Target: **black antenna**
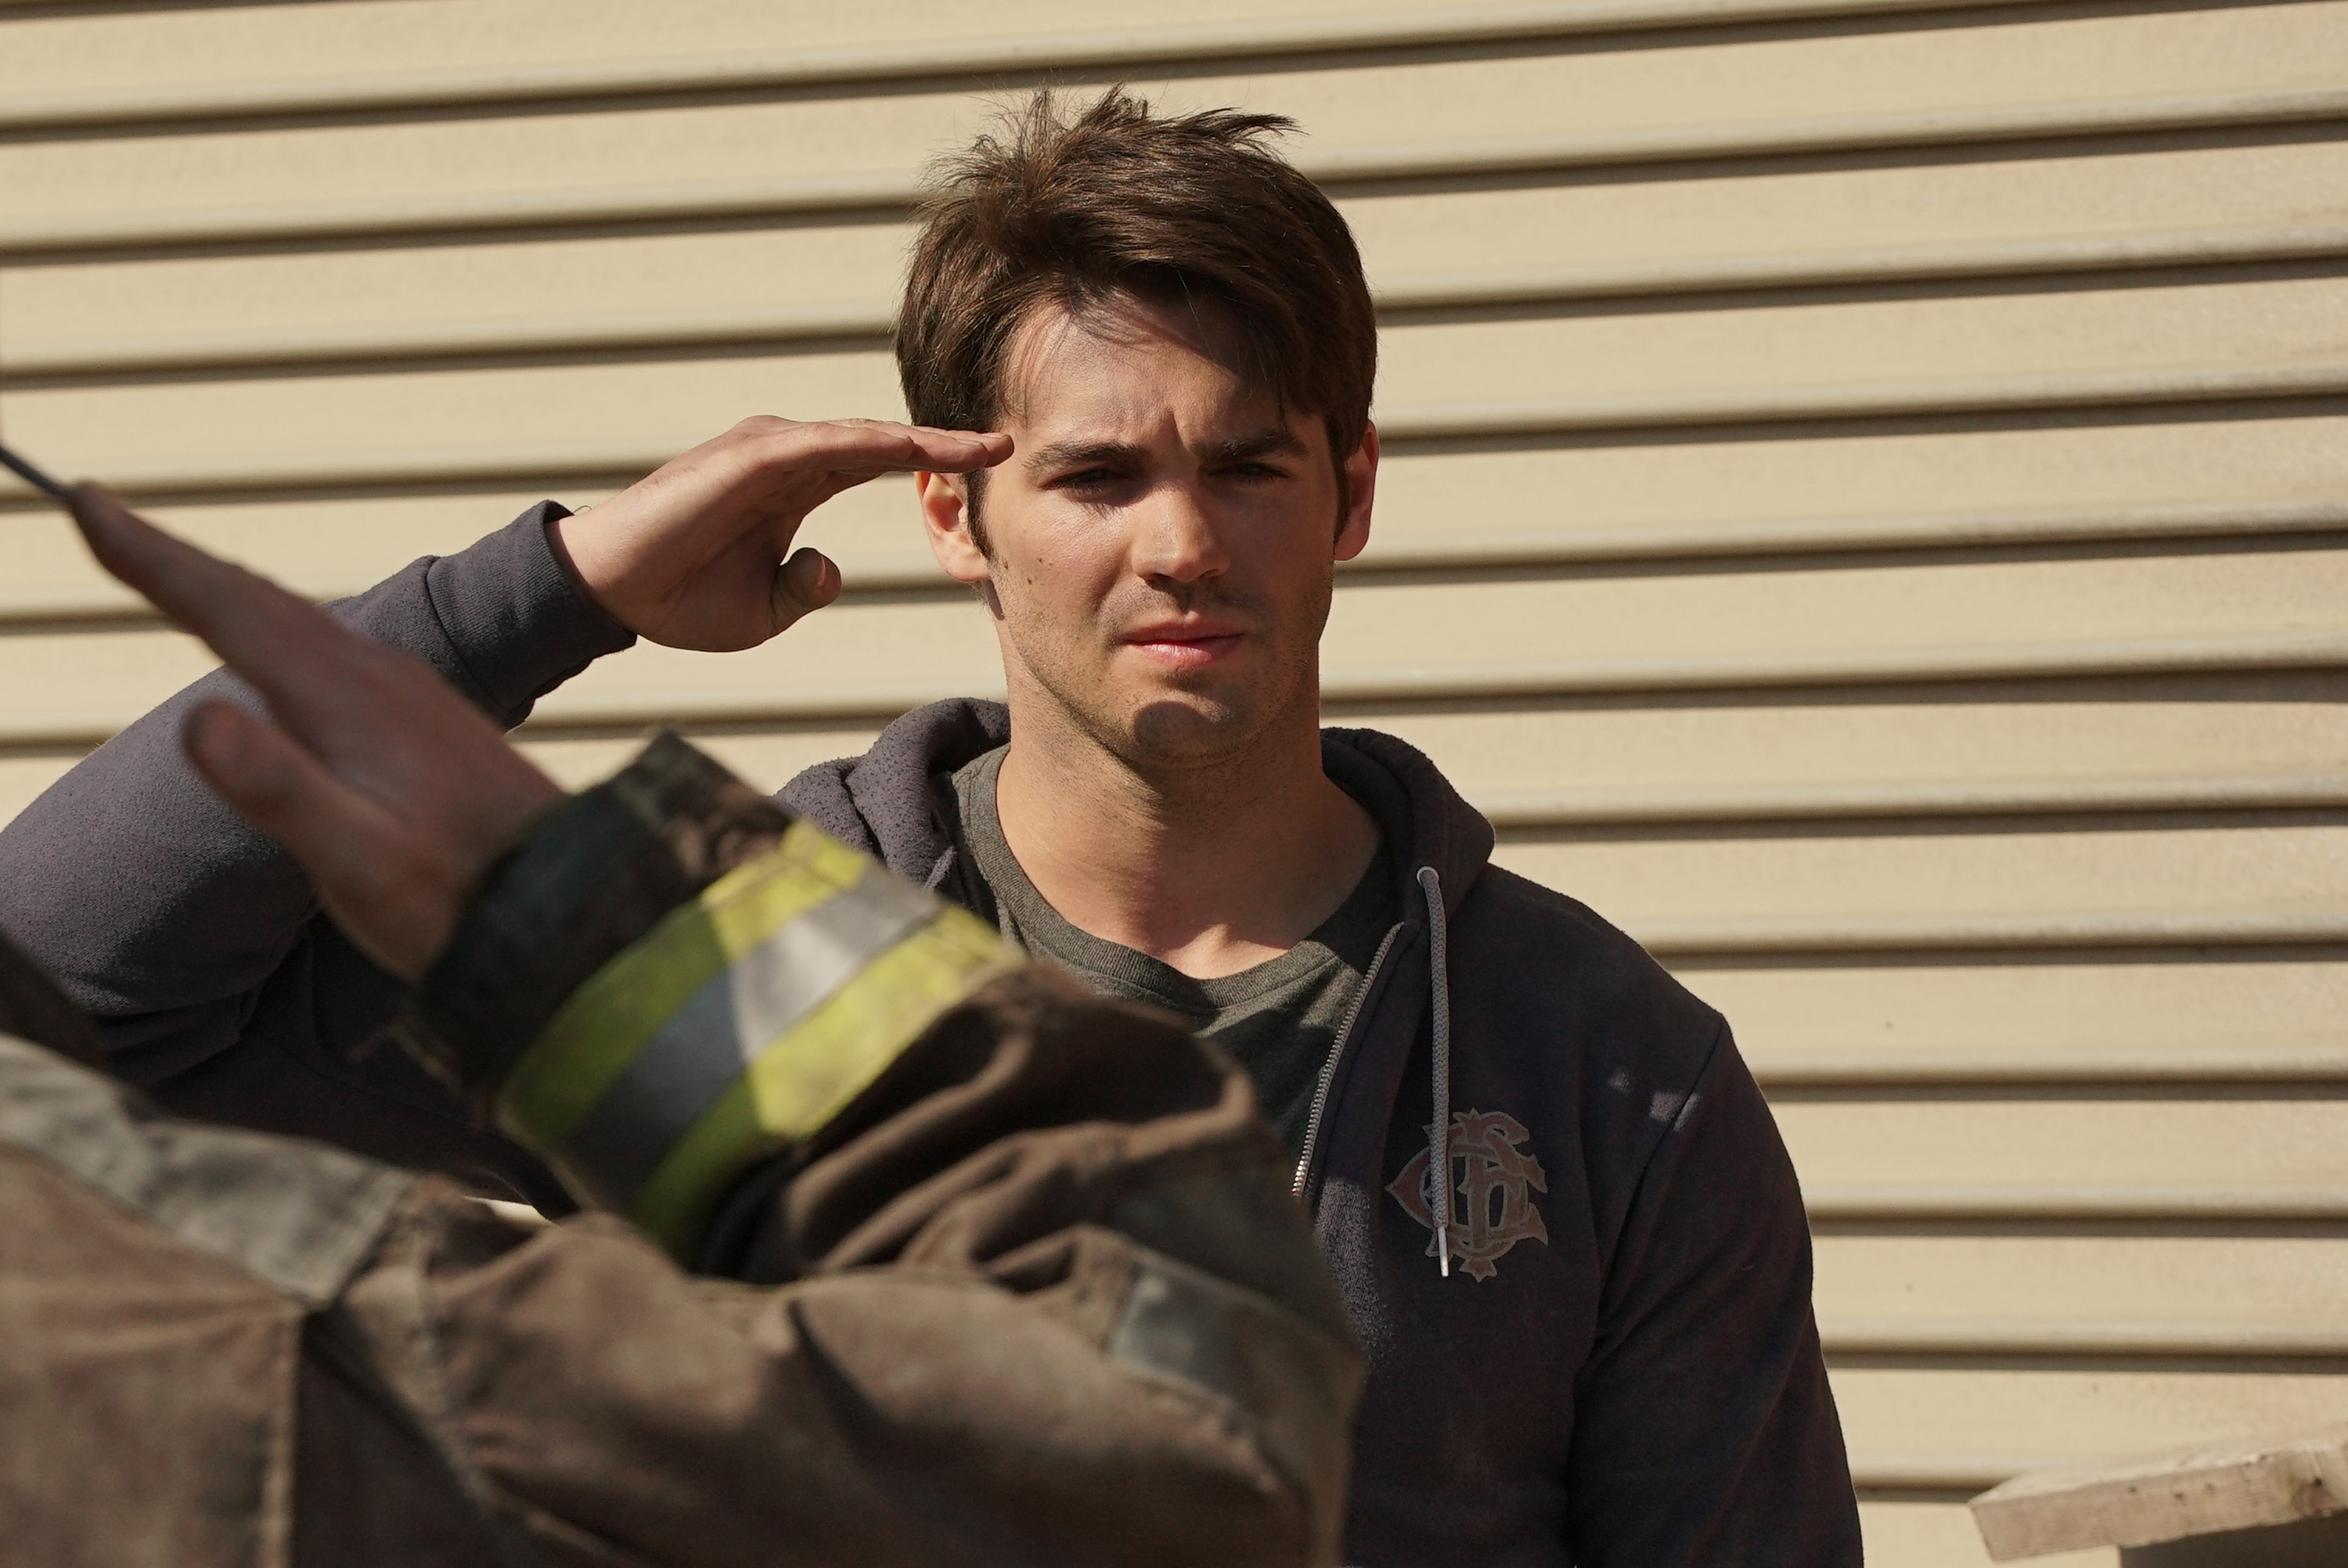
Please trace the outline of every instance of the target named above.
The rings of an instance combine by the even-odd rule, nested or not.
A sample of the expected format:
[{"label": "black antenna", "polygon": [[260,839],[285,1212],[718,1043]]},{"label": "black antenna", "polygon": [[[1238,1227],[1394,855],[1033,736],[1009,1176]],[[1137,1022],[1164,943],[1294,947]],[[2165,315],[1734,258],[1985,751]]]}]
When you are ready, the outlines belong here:
[{"label": "black antenna", "polygon": [[70,506],[71,498],[67,488],[27,460],[15,454],[4,445],[0,445],[0,464],[62,504]]}]

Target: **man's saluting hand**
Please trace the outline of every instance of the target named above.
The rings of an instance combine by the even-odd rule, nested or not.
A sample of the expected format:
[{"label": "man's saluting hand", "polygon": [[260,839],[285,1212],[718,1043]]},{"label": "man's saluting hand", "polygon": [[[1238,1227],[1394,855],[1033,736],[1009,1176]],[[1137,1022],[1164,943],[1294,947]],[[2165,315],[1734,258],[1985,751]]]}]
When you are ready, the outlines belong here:
[{"label": "man's saluting hand", "polygon": [[627,629],[659,644],[684,649],[726,652],[756,647],[838,597],[841,584],[838,566],[813,548],[791,548],[799,527],[811,509],[843,491],[890,472],[964,473],[999,464],[1012,453],[1011,437],[865,420],[802,423],[757,415],[681,455],[611,501],[554,525],[556,545],[594,602]]}]

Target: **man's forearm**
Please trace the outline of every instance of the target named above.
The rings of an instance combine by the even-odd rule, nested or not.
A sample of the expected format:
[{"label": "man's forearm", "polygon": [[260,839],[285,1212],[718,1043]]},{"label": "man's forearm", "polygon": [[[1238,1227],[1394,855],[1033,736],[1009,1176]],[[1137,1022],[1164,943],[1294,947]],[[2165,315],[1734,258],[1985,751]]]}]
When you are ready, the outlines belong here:
[{"label": "man's forearm", "polygon": [[[243,822],[192,772],[180,748],[180,729],[190,710],[211,698],[258,707],[249,687],[220,671],[165,702],[84,761],[0,833],[0,922],[95,1020],[123,1071],[149,1085],[232,1046],[252,1012],[257,989],[286,958],[318,907],[309,880],[282,848]],[[416,562],[365,593],[331,607],[335,617],[422,660],[503,725],[520,722],[533,701],[594,657],[633,641],[575,589],[545,544],[546,503],[459,555]],[[324,1031],[346,1019],[362,1030],[387,1016],[391,999],[346,994],[367,979],[355,969],[335,1008],[313,1014]],[[331,1050],[357,1044],[352,1040],[320,1041]]]}]

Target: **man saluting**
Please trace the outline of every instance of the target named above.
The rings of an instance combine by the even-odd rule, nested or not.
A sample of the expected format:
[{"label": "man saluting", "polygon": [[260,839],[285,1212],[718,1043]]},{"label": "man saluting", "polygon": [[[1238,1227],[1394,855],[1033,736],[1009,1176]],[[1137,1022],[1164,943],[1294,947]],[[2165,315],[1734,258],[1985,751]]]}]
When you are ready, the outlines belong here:
[{"label": "man saluting", "polygon": [[[1164,118],[1114,93],[1070,117],[1043,99],[944,169],[911,262],[895,347],[914,419],[1008,436],[1012,455],[993,466],[930,463],[917,480],[921,515],[942,566],[974,589],[1000,638],[1008,702],[947,702],[900,719],[863,757],[812,770],[782,792],[784,804],[1107,992],[1169,1009],[1241,1061],[1294,1158],[1293,1178],[1368,1359],[1344,1554],[1360,1563],[1796,1564],[1856,1563],[1857,1513],[1809,1304],[1809,1236],[1784,1146],[1723,1022],[1589,908],[1488,864],[1493,835],[1426,758],[1390,736],[1318,727],[1318,648],[1336,564],[1365,548],[1376,487],[1375,320],[1352,239],[1333,206],[1263,142],[1283,122],[1229,111]],[[26,936],[62,932],[41,954],[100,1016],[120,1070],[191,1105],[415,1149],[445,1167],[542,1194],[538,1164],[466,1127],[438,1091],[348,1050],[391,1006],[385,982],[322,925],[288,863],[201,805],[154,726],[95,755],[0,837],[0,920]],[[750,647],[838,594],[838,571],[791,539],[807,508],[857,475],[796,453],[801,426],[752,420],[587,515],[546,505],[460,556],[420,563],[345,607],[345,616],[432,661],[509,724],[562,678],[638,636],[698,649]]]}]

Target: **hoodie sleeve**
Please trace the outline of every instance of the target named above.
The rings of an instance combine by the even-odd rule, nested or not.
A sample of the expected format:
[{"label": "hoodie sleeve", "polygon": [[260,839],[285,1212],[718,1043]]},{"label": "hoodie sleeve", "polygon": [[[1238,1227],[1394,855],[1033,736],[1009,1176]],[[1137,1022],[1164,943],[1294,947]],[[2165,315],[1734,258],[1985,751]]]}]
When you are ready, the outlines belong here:
[{"label": "hoodie sleeve", "polygon": [[[506,1144],[467,1130],[451,1098],[396,1050],[354,1056],[394,1015],[399,989],[335,932],[294,860],[221,803],[187,765],[178,738],[186,712],[214,697],[258,709],[255,694],[225,671],[214,671],[146,715],[84,760],[0,833],[0,923],[93,1018],[114,1070],[177,1111],[279,1131],[312,1134],[499,1187],[516,1188],[529,1166]],[[329,607],[344,621],[423,660],[504,726],[520,723],[536,701],[601,655],[627,647],[633,640],[583,596],[551,553],[545,528],[566,512],[549,501],[458,555],[420,559],[361,595]]]},{"label": "hoodie sleeve", "polygon": [[1581,1378],[1570,1461],[1571,1536],[1576,1562],[1591,1568],[1856,1568],[1861,1558],[1855,1494],[1812,1309],[1811,1242],[1797,1178],[1775,1123],[1724,1024],[1703,1073],[1648,1163],[1606,1273],[1598,1337]]}]

